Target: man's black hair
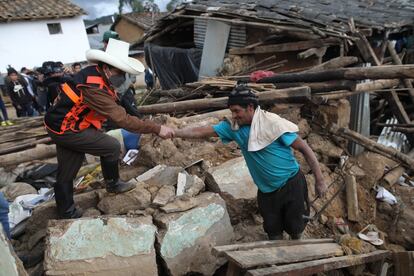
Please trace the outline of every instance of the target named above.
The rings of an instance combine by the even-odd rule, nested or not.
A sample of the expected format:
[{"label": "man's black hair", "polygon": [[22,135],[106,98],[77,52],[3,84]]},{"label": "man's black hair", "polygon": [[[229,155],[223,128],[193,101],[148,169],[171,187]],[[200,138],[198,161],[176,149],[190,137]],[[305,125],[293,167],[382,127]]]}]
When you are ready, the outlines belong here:
[{"label": "man's black hair", "polygon": [[235,105],[239,105],[244,108],[246,108],[251,104],[253,105],[254,109],[256,109],[258,105],[258,99],[256,94],[248,87],[246,83],[242,82],[238,82],[233,90],[230,94],[228,100],[228,106]]},{"label": "man's black hair", "polygon": [[80,66],[81,68],[81,64],[78,62],[76,62],[72,64],[72,67],[75,68],[76,66]]}]

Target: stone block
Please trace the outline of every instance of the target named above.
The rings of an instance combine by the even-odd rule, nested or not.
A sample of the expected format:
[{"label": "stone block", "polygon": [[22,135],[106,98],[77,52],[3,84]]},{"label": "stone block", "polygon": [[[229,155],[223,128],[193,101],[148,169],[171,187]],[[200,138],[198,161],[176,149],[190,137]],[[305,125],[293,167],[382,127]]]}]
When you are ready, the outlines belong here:
[{"label": "stone block", "polygon": [[158,191],[152,203],[153,205],[158,206],[164,206],[175,198],[175,187],[170,185],[166,185],[166,186],[161,187]]},{"label": "stone block", "polygon": [[130,275],[158,275],[156,260],[156,253],[154,247],[156,228],[152,223],[151,217],[137,217],[133,218],[119,217],[103,217],[99,218],[90,218],[74,220],[67,220],[51,221],[49,225],[48,234],[46,242],[45,263],[45,267],[46,275],[97,275],[101,276]]},{"label": "stone block", "polygon": [[8,239],[4,234],[3,228],[0,223],[0,275],[9,276],[26,276],[28,275],[24,268],[22,263],[19,259],[14,252],[13,248]]},{"label": "stone block", "polygon": [[348,128],[349,126],[351,109],[349,101],[345,99],[341,99],[337,101],[328,102],[330,103],[324,105],[320,105],[317,110],[318,122],[321,126],[326,127],[330,125],[335,124],[341,127]]},{"label": "stone block", "polygon": [[231,242],[233,235],[233,229],[226,209],[226,205],[224,201],[218,194],[212,193],[204,193],[195,198],[199,201],[198,207],[185,212],[170,214],[163,214],[156,216],[155,223],[161,228],[157,236],[160,246],[159,254],[170,275],[188,275],[192,274],[213,275],[217,268],[221,266],[226,260],[220,259],[212,254],[212,248],[217,245],[225,245]]},{"label": "stone block", "polygon": [[178,174],[182,169],[181,167],[172,167],[164,165],[157,165],[157,166],[149,170],[143,174],[140,175],[135,179],[139,182],[145,182],[147,185],[160,187],[166,185],[171,185],[173,186],[177,184],[177,180]]},{"label": "stone block", "polygon": [[185,172],[181,172],[178,174],[177,187],[177,191],[176,196],[180,196],[185,194],[191,196],[195,196],[199,194],[205,187],[204,181],[201,179],[196,175],[191,175],[184,171]]},{"label": "stone block", "polygon": [[237,222],[255,212],[256,206],[257,187],[254,183],[252,178],[249,172],[245,161],[243,157],[232,159],[216,167],[211,168],[206,175],[206,184],[210,190],[220,194],[225,201],[232,220],[232,222]]}]

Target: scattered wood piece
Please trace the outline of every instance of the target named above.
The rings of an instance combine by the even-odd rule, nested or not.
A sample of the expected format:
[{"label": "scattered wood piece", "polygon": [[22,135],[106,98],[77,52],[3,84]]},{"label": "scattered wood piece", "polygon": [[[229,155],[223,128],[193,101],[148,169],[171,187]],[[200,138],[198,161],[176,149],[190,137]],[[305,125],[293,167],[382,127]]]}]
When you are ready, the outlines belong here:
[{"label": "scattered wood piece", "polygon": [[358,203],[357,188],[357,184],[355,176],[351,175],[346,175],[345,178],[346,188],[347,208],[348,220],[355,222],[359,222],[359,210]]},{"label": "scattered wood piece", "polygon": [[[247,271],[247,275],[252,276],[280,276],[284,275],[295,276],[311,275],[329,271],[363,264],[377,261],[382,260],[389,256],[391,254],[387,251],[381,250],[365,254],[345,256],[311,261],[293,264],[289,264],[280,266],[275,266],[263,268],[252,270]],[[402,276],[403,274],[398,275]]]},{"label": "scattered wood piece", "polygon": [[398,151],[394,149],[383,145],[371,140],[360,134],[347,128],[340,128],[334,124],[329,131],[333,134],[353,141],[361,145],[371,151],[378,153],[396,161],[401,163],[406,167],[410,169],[414,168],[414,159],[409,156]]},{"label": "scattered wood piece", "polygon": [[20,143],[17,145],[10,147],[2,148],[0,151],[0,155],[7,154],[19,151],[36,146],[38,144],[46,144],[52,142],[51,138],[47,137],[45,138],[36,140],[29,142],[24,143]]},{"label": "scattered wood piece", "polygon": [[257,248],[263,248],[279,246],[288,246],[308,244],[315,244],[335,242],[333,241],[335,240],[328,238],[324,239],[315,239],[293,240],[283,240],[263,241],[259,241],[247,243],[236,244],[220,246],[213,247],[213,253],[219,257],[224,256],[224,253],[230,251],[247,250]]},{"label": "scattered wood piece", "polygon": [[298,59],[306,59],[312,56],[315,56],[319,58],[320,59],[325,55],[327,48],[328,47],[322,47],[320,48],[311,48],[302,52],[297,54]]},{"label": "scattered wood piece", "polygon": [[394,90],[391,90],[386,96],[386,98],[391,108],[393,113],[396,117],[399,122],[404,123],[411,123],[411,121],[406,111],[405,110],[403,105],[399,99],[398,95],[397,94]]},{"label": "scattered wood piece", "polygon": [[[392,169],[388,172],[386,174],[381,181],[391,186],[398,182],[398,181],[405,171],[405,169],[403,166],[399,166]],[[414,158],[414,149],[407,154],[410,158]]]},{"label": "scattered wood piece", "polygon": [[362,56],[366,62],[373,62],[375,66],[380,66],[381,64],[380,60],[379,60],[366,37],[362,34],[358,32],[354,33],[359,39],[355,41],[356,44]]},{"label": "scattered wood piece", "polygon": [[337,256],[341,256],[344,254],[341,248],[341,246],[335,243],[320,243],[318,244],[310,244],[286,246],[261,248],[237,251],[229,251],[225,252],[226,257],[238,265],[241,269],[247,269],[262,265],[273,265],[307,261],[312,260]]}]

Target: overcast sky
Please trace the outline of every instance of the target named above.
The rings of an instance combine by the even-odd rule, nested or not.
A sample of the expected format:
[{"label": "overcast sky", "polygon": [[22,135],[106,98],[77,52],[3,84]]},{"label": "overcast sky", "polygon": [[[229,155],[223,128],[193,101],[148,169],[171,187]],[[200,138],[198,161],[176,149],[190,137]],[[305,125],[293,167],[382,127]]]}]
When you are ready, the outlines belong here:
[{"label": "overcast sky", "polygon": [[[84,19],[95,19],[95,18],[107,15],[111,15],[118,11],[118,0],[69,0],[71,1],[79,6],[85,10],[89,14]],[[155,0],[155,4],[156,2],[162,11],[165,11],[166,4],[170,1],[168,0]],[[127,9],[124,8],[124,12],[127,12]]]}]

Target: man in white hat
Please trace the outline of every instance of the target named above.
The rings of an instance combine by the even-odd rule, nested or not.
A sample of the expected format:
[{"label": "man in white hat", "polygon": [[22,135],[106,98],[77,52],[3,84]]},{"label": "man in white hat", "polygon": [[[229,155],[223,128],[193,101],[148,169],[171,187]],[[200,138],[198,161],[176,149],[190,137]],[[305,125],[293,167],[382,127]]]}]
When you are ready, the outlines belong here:
[{"label": "man in white hat", "polygon": [[82,69],[72,80],[65,83],[61,86],[61,91],[54,104],[48,111],[44,119],[45,125],[49,135],[56,144],[58,165],[57,181],[54,188],[58,214],[60,218],[76,218],[82,216],[82,211],[75,207],[73,196],[73,181],[83,162],[85,153],[100,156],[103,176],[106,184],[106,191],[113,193],[122,193],[134,189],[134,185],[123,182],[119,179],[118,159],[120,152],[120,144],[116,139],[104,133],[100,130],[103,122],[107,119],[114,121],[118,126],[132,132],[141,133],[154,133],[163,138],[171,138],[174,132],[171,128],[157,124],[151,121],[141,120],[134,116],[128,115],[123,107],[117,104],[114,88],[125,80],[125,73],[138,74],[144,72],[144,67],[138,60],[128,57],[129,44],[118,40],[110,39],[106,51],[96,50],[87,50],[86,59],[90,62],[98,64]]}]

